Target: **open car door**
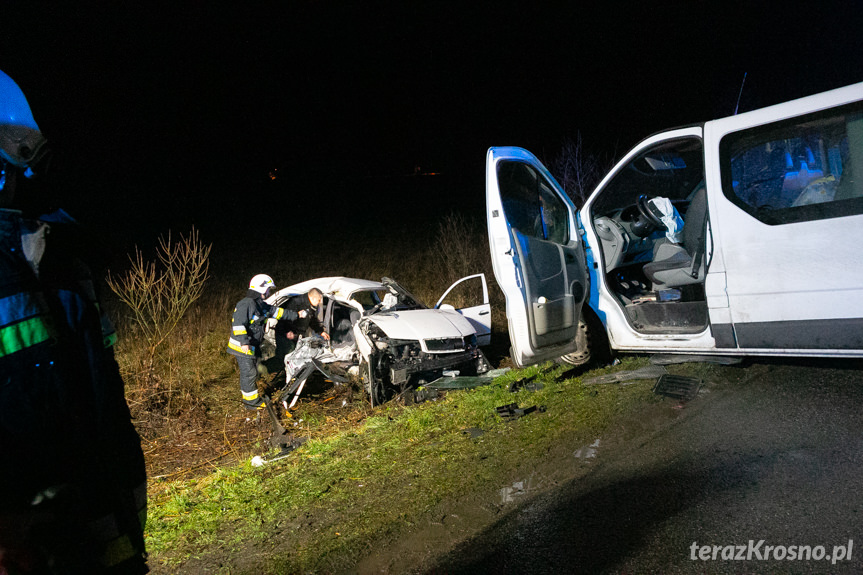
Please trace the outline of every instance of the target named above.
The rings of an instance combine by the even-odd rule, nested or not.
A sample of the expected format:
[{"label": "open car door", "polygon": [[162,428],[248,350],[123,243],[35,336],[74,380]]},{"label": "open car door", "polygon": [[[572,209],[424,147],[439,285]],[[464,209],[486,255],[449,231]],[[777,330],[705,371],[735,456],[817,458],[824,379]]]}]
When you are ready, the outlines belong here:
[{"label": "open car door", "polygon": [[[484,274],[480,273],[465,277],[460,279],[447,289],[435,305],[435,309],[440,309],[445,299],[454,289],[461,285],[464,287],[472,288],[476,287],[477,280],[481,280],[481,284],[482,304],[469,307],[460,308],[456,310],[468,320],[474,328],[476,332],[478,346],[484,346],[489,345],[491,336],[491,310],[486,279]],[[476,280],[466,285],[462,285],[470,280]],[[468,295],[474,295],[473,291]]]},{"label": "open car door", "polygon": [[575,207],[548,171],[532,154],[520,148],[503,147],[488,149],[486,169],[486,205],[490,248],[495,276],[505,296],[513,361],[520,366],[536,363],[578,351],[576,337],[582,306],[588,294],[588,275],[584,249],[578,230]]}]

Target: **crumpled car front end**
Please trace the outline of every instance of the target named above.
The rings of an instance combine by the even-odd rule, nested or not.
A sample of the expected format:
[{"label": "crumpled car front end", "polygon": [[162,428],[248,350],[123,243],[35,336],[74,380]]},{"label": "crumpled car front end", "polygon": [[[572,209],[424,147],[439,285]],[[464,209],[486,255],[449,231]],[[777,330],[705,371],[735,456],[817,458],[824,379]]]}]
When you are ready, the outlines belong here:
[{"label": "crumpled car front end", "polygon": [[[306,293],[313,287],[323,292],[324,303],[319,310],[319,319],[329,335],[327,346],[331,352],[316,359],[321,368],[356,380],[369,392],[373,406],[382,403],[401,391],[441,377],[444,371],[456,370],[465,374],[483,373],[490,368],[477,343],[487,342],[490,329],[487,293],[482,273],[460,280],[444,294],[463,281],[479,278],[483,281],[483,305],[469,308],[469,313],[449,307],[428,308],[393,280],[384,277],[381,282],[343,277],[319,278],[284,288],[267,300],[273,305],[283,305],[292,297]],[[273,321],[268,323],[264,347],[265,355],[279,355],[278,344],[284,340],[275,333],[285,333],[290,325]],[[285,370],[289,380],[292,374],[290,370]],[[293,360],[289,353],[284,360]]]},{"label": "crumpled car front end", "polygon": [[365,369],[362,374],[367,390],[371,394],[374,403],[380,403],[395,391],[417,386],[440,377],[444,371],[457,370],[462,373],[471,374],[483,373],[489,369],[486,359],[478,347],[475,330],[467,320],[455,311],[450,312],[439,310],[420,309],[383,313],[366,317],[355,326],[355,336]]}]

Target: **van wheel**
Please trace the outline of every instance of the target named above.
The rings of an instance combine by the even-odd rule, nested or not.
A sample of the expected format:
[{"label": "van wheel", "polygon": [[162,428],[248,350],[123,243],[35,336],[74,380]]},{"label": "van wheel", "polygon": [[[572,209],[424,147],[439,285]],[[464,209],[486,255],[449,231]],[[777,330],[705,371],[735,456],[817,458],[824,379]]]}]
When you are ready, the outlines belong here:
[{"label": "van wheel", "polygon": [[564,364],[574,366],[581,366],[590,362],[592,355],[592,331],[583,317],[579,320],[576,336],[576,340],[578,348],[576,352],[564,355],[559,358],[558,362]]}]

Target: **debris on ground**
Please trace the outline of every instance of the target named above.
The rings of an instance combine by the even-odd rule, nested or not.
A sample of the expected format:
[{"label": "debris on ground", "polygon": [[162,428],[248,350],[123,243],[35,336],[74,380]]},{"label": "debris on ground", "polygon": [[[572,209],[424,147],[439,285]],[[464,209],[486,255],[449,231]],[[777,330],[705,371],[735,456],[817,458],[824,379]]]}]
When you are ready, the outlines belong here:
[{"label": "debris on ground", "polygon": [[430,400],[437,399],[439,395],[438,389],[432,389],[426,386],[422,386],[413,391],[413,397],[414,403],[418,404]]},{"label": "debris on ground", "polygon": [[485,433],[485,431],[478,428],[473,427],[467,428],[462,430],[462,434],[467,435],[472,439],[479,437]]},{"label": "debris on ground", "polygon": [[682,401],[688,401],[696,397],[702,383],[701,379],[692,377],[669,374],[666,374],[660,377],[653,389],[655,394],[671,397]]},{"label": "debris on ground", "polygon": [[596,458],[597,450],[600,444],[600,440],[598,437],[593,443],[588,446],[584,446],[575,451],[572,455],[576,458],[582,458],[587,459]]},{"label": "debris on ground", "polygon": [[424,387],[437,390],[466,389],[470,389],[490,384],[496,378],[508,372],[510,368],[502,368],[488,371],[482,375],[472,376],[448,375],[437,379],[430,383],[424,385]]},{"label": "debris on ground", "polygon": [[521,378],[515,381],[510,385],[509,390],[510,393],[515,393],[523,389],[530,391],[538,391],[544,387],[542,383],[535,381],[537,377],[536,375],[525,378]]},{"label": "debris on ground", "polygon": [[737,365],[743,362],[743,357],[720,356],[708,355],[680,354],[655,354],[649,357],[650,364],[659,365],[667,365],[687,363],[712,363],[720,365]]},{"label": "debris on ground", "polygon": [[545,406],[532,406],[524,408],[519,408],[516,402],[509,404],[497,407],[496,411],[499,416],[505,420],[509,421],[517,419],[523,416],[538,410],[540,412],[545,412],[546,408]]},{"label": "debris on ground", "polygon": [[293,439],[288,443],[284,444],[279,452],[262,456],[259,455],[252,458],[251,463],[252,467],[261,467],[267,463],[271,463],[288,457],[293,451],[305,443],[308,438],[303,437]]},{"label": "debris on ground", "polygon": [[501,504],[505,504],[514,502],[516,497],[525,495],[531,488],[530,482],[532,481],[528,480],[527,488],[524,481],[513,482],[511,486],[506,486],[500,490],[501,500]]},{"label": "debris on ground", "polygon": [[624,371],[597,376],[583,381],[584,385],[615,383],[620,383],[626,385],[635,381],[656,378],[668,374],[667,370],[661,366],[648,366],[631,371]]}]

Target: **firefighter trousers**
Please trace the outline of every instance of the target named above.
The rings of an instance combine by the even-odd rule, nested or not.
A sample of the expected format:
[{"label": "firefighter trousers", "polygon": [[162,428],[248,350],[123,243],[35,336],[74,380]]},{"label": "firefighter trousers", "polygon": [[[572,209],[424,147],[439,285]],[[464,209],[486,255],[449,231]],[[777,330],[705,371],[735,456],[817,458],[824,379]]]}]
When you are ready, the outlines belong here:
[{"label": "firefighter trousers", "polygon": [[236,356],[240,373],[240,385],[244,406],[249,410],[257,409],[263,402],[259,395],[257,387],[258,370],[257,365],[259,360],[253,356],[244,357]]}]

